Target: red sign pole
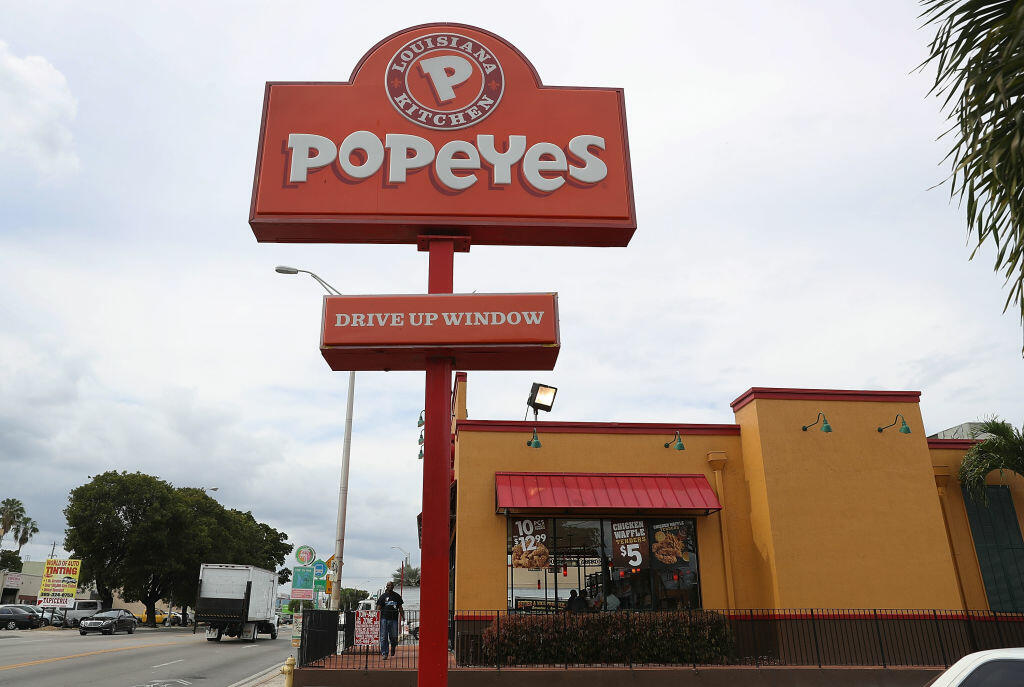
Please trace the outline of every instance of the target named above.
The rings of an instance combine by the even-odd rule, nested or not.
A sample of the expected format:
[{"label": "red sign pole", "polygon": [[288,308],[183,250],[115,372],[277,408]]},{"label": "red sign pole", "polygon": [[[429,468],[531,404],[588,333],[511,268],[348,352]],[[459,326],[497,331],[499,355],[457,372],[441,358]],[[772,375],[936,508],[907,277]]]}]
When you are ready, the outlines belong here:
[{"label": "red sign pole", "polygon": [[[449,576],[449,494],[451,415],[452,361],[447,358],[431,358],[427,360],[425,403],[426,414],[423,475],[422,518],[420,651],[418,669],[418,687],[446,687],[448,662]],[[428,293],[452,293],[455,242],[451,237],[426,237],[429,254]]]}]

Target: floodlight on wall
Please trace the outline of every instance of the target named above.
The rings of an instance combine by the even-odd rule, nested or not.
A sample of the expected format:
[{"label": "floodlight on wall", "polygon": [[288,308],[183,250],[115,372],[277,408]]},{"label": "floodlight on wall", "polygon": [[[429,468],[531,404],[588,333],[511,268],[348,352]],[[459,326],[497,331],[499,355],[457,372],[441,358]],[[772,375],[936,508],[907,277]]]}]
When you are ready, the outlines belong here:
[{"label": "floodlight on wall", "polygon": [[425,410],[421,410],[420,414],[419,415],[417,423],[417,427],[424,427],[425,423]]},{"label": "floodlight on wall", "polygon": [[811,427],[815,426],[820,421],[822,422],[821,431],[825,433],[832,433],[832,428],[823,412],[819,411],[815,421],[808,425],[802,426],[802,431],[807,431]]},{"label": "floodlight on wall", "polygon": [[534,428],[532,438],[526,442],[526,446],[532,448],[539,448],[543,447],[538,437],[536,428]]},{"label": "floodlight on wall", "polygon": [[527,402],[528,407],[533,409],[535,421],[540,410],[547,412],[551,412],[557,391],[557,388],[538,383],[533,383],[531,389]]},{"label": "floodlight on wall", "polygon": [[675,450],[682,451],[686,449],[682,441],[681,436],[679,431],[677,430],[673,439],[668,442],[664,443],[664,448],[672,448]]},{"label": "floodlight on wall", "polygon": [[911,430],[902,414],[897,414],[893,422],[889,425],[877,427],[877,432],[882,433],[886,429],[895,426],[897,421],[901,421],[901,425],[898,432],[904,434],[910,434]]}]

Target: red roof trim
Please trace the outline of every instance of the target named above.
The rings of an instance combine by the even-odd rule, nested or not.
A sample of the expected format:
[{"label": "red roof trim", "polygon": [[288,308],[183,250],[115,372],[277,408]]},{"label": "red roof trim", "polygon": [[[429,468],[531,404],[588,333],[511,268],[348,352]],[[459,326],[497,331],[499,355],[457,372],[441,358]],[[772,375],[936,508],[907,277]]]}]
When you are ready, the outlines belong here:
[{"label": "red roof trim", "polygon": [[852,401],[919,403],[921,392],[917,391],[840,390],[834,389],[808,389],[786,388],[752,387],[737,398],[730,404],[734,413],[755,399],[790,400]]},{"label": "red roof trim", "polygon": [[495,472],[496,511],[517,512],[658,512],[671,513],[702,511],[708,513],[721,510],[721,505],[704,474],[593,473],[537,472]]},{"label": "red roof trim", "polygon": [[980,442],[980,440],[968,439],[948,439],[928,438],[928,445],[929,449],[945,449],[966,450]]},{"label": "red roof trim", "polygon": [[456,431],[513,432],[529,432],[536,427],[538,432],[553,433],[608,434],[632,434],[655,435],[668,434],[667,440],[678,430],[683,436],[706,435],[740,435],[740,426],[735,424],[688,424],[642,423],[577,422],[468,420],[457,420]]}]

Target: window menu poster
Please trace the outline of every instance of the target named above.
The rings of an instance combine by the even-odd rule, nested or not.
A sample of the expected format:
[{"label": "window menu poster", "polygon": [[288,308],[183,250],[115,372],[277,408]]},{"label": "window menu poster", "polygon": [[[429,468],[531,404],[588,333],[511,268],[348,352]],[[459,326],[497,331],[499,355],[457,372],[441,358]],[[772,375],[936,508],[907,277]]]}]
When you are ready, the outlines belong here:
[{"label": "window menu poster", "polygon": [[513,519],[511,523],[512,549],[512,568],[536,569],[548,567],[550,557],[548,520],[543,518]]},{"label": "window menu poster", "polygon": [[653,559],[652,564],[657,568],[669,568],[673,569],[690,568],[695,567],[695,539],[694,524],[692,520],[675,520],[671,521],[651,521],[651,533],[652,541],[651,550]]},{"label": "window menu poster", "polygon": [[634,568],[641,569],[649,567],[650,549],[644,520],[629,519],[631,520],[610,520],[612,538],[611,555],[613,567],[618,568]]}]

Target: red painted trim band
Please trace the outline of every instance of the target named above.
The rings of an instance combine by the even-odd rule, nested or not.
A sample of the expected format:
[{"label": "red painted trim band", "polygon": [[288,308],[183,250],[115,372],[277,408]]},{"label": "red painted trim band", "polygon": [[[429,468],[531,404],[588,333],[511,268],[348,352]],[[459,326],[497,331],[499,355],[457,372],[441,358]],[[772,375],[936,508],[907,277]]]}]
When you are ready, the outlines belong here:
[{"label": "red painted trim band", "polygon": [[472,420],[457,420],[455,431],[507,432],[527,432],[536,427],[539,432],[556,433],[603,434],[671,435],[666,440],[678,430],[683,437],[698,435],[740,435],[740,426],[733,424],[689,424],[643,423],[575,422],[555,422]]},{"label": "red painted trim band", "polygon": [[866,402],[882,402],[919,403],[921,391],[892,391],[858,390],[777,388],[763,387],[752,387],[737,398],[730,404],[734,413],[756,399],[777,400],[857,401]]},{"label": "red painted trim band", "polygon": [[946,439],[928,438],[928,445],[929,449],[943,449],[966,450],[976,444],[981,443],[980,440],[970,439]]}]

